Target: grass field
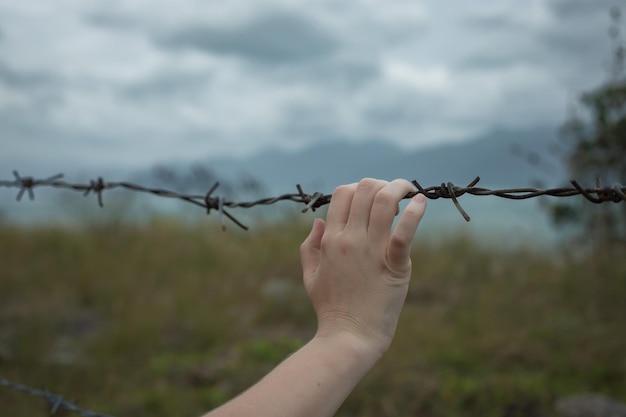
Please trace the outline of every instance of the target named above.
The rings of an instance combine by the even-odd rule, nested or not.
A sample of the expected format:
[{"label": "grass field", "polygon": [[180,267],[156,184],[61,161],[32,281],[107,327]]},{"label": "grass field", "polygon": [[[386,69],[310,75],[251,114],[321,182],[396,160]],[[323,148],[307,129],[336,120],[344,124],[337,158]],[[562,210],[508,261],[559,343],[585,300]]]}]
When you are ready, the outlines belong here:
[{"label": "grass field", "polygon": [[[78,400],[78,406],[119,417],[197,416],[239,393],[312,336],[316,323],[302,287],[298,248],[309,227],[292,221],[244,233],[233,229],[223,234],[215,224],[186,226],[166,221],[156,221],[143,226],[103,225],[71,230],[40,227],[29,230],[0,225],[0,376]],[[465,237],[432,245],[418,239],[414,254],[414,277],[393,347],[348,399],[338,416],[552,416],[555,398],[592,391],[626,401],[626,258],[613,255],[575,256],[569,251],[542,253],[519,249],[503,251],[479,246]],[[0,415],[15,417],[48,416],[46,401],[0,387]]]}]

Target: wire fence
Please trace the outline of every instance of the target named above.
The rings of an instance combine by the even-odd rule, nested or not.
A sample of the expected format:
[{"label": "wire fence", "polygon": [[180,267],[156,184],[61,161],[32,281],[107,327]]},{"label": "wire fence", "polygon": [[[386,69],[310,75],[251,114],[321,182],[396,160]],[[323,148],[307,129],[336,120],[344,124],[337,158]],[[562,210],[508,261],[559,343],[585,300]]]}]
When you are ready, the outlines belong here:
[{"label": "wire fence", "polygon": [[[71,183],[60,180],[64,174],[58,174],[41,180],[30,176],[22,176],[14,170],[14,180],[0,180],[0,187],[19,188],[16,198],[20,202],[25,193],[34,201],[34,189],[38,187],[48,187],[82,192],[86,196],[91,193],[96,195],[99,207],[103,207],[103,193],[108,190],[117,189],[146,193],[161,197],[178,199],[202,208],[209,214],[214,210],[218,212],[222,229],[226,228],[225,217],[243,229],[249,229],[225,209],[228,208],[249,208],[261,205],[271,205],[283,200],[304,204],[303,212],[316,209],[330,203],[332,195],[319,192],[305,193],[300,185],[296,185],[297,192],[259,199],[254,201],[229,201],[215,194],[220,182],[214,182],[205,194],[187,194],[165,189],[148,187],[128,182],[109,182],[100,177],[87,183]],[[593,188],[584,188],[575,180],[570,181],[571,187],[565,187],[548,189],[532,188],[513,188],[493,190],[476,186],[481,178],[477,177],[466,186],[457,186],[450,182],[425,188],[415,180],[411,181],[418,190],[407,194],[404,198],[411,198],[419,193],[423,194],[429,199],[450,199],[466,221],[470,221],[470,217],[460,204],[458,198],[466,194],[478,196],[494,196],[507,199],[521,200],[543,196],[566,197],[581,195],[587,200],[596,204],[608,202],[626,202],[626,186],[616,183],[610,186],[603,186],[599,178]]]},{"label": "wire fence", "polygon": [[[204,195],[187,194],[165,189],[148,187],[128,182],[109,182],[100,177],[87,183],[70,183],[61,180],[63,173],[39,180],[30,176],[21,176],[17,171],[13,171],[14,180],[0,180],[0,187],[17,188],[16,200],[21,201],[24,195],[28,194],[30,200],[34,200],[34,189],[40,187],[48,187],[82,192],[85,196],[95,193],[99,207],[103,207],[103,193],[108,190],[123,189],[134,192],[148,193],[160,197],[178,199],[204,209],[209,215],[213,210],[218,212],[222,228],[225,229],[225,217],[244,229],[249,229],[225,209],[228,208],[249,208],[261,205],[270,205],[282,201],[290,201],[306,205],[301,211],[315,210],[331,202],[332,195],[319,192],[305,193],[300,185],[296,185],[297,192],[284,194],[274,197],[268,197],[252,201],[229,201],[215,194],[220,182],[214,182]],[[618,203],[626,201],[626,186],[616,183],[611,186],[603,186],[600,180],[596,180],[595,188],[585,188],[573,179],[570,187],[565,187],[548,189],[530,188],[513,188],[493,190],[476,186],[481,179],[477,177],[466,186],[461,187],[448,182],[436,186],[424,187],[415,180],[411,181],[418,191],[408,193],[404,198],[411,198],[419,193],[423,194],[429,199],[450,199],[467,222],[471,218],[460,205],[458,198],[466,194],[478,196],[494,196],[507,199],[521,200],[543,196],[562,197],[582,196],[587,200],[596,204],[611,202]],[[64,410],[86,417],[111,417],[113,416],[79,408],[74,401],[67,400],[60,395],[7,380],[0,376],[0,385],[14,391],[22,392],[45,400],[50,406],[49,416],[53,416]]]},{"label": "wire fence", "polygon": [[65,410],[75,413],[84,417],[113,417],[113,416],[92,411],[80,408],[73,402],[65,399],[60,395],[52,393],[46,390],[37,389],[21,384],[12,382],[4,378],[0,377],[0,385],[15,391],[22,392],[37,397],[42,398],[48,402],[50,408],[49,415],[53,416]]}]

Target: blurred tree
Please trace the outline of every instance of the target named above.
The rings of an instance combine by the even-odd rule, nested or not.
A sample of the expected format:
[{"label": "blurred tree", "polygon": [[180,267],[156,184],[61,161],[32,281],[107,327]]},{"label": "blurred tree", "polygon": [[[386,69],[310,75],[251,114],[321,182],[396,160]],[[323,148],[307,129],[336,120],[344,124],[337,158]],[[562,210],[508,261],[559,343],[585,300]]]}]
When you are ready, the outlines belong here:
[{"label": "blurred tree", "polygon": [[174,165],[157,165],[152,168],[150,173],[153,179],[157,181],[157,186],[163,186],[168,187],[176,191],[186,193],[205,193],[218,181],[220,185],[216,195],[228,198],[232,198],[235,193],[242,193],[246,196],[259,196],[267,190],[262,182],[246,172],[240,172],[238,178],[232,179],[227,179],[219,176],[209,167],[200,163],[195,163],[188,167],[178,167]]},{"label": "blurred tree", "polygon": [[[562,156],[571,175],[575,178],[585,182],[599,178],[604,184],[611,185],[616,182],[626,184],[626,89],[625,46],[620,30],[622,16],[619,7],[613,7],[610,12],[611,22],[609,33],[612,44],[612,51],[607,80],[602,85],[581,95],[576,108],[561,128]],[[626,203],[593,205],[585,200],[569,201],[565,203],[550,204],[550,209],[554,222],[559,225],[577,223],[586,242],[603,248],[626,244]]]}]

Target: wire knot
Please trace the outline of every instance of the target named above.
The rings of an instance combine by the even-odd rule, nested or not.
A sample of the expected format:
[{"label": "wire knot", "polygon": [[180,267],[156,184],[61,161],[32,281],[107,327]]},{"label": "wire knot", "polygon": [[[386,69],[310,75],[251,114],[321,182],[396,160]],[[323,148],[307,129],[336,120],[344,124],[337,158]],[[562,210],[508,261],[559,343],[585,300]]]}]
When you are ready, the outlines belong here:
[{"label": "wire knot", "polygon": [[215,183],[209,190],[204,197],[204,201],[206,209],[207,215],[210,214],[211,210],[217,210],[219,213],[219,218],[222,230],[225,231],[226,227],[224,219],[224,215],[232,221],[244,230],[248,230],[248,227],[244,225],[236,219],[224,209],[224,206],[227,205],[223,197],[213,197],[212,195],[215,190],[219,187],[219,182],[215,182]]},{"label": "wire knot", "polygon": [[[572,180],[571,183],[579,192],[585,198],[589,201],[596,204],[611,201],[616,203],[626,201],[626,197],[624,193],[624,189],[625,187],[618,183],[614,184],[613,187],[602,187],[600,178],[596,178],[596,189],[590,192],[590,191],[583,188],[576,180]],[[592,196],[592,192],[596,194],[596,196]]]},{"label": "wire knot", "polygon": [[34,200],[34,195],[33,188],[38,185],[54,185],[55,181],[63,177],[63,174],[57,174],[48,178],[41,180],[36,180],[32,177],[29,176],[25,177],[20,176],[17,170],[13,170],[13,174],[15,178],[14,184],[20,188],[16,197],[16,201],[20,202],[25,192],[27,192],[31,201]]},{"label": "wire knot", "polygon": [[414,194],[421,193],[426,197],[430,199],[447,198],[451,199],[459,212],[468,223],[471,219],[467,213],[461,206],[457,199],[459,196],[472,191],[474,186],[480,181],[480,177],[477,176],[473,181],[469,183],[467,187],[463,188],[454,186],[452,182],[444,183],[437,187],[431,187],[428,189],[424,189],[415,179],[411,183],[419,190]]},{"label": "wire knot", "polygon": [[99,207],[103,207],[102,195],[102,191],[103,191],[107,188],[107,184],[106,184],[101,176],[96,180],[91,180],[89,185],[85,191],[84,196],[86,196],[93,191],[97,196]]},{"label": "wire knot", "polygon": [[51,406],[51,409],[48,414],[53,417],[66,402],[64,398],[61,395],[49,393],[46,389],[46,394],[45,399],[49,402]]},{"label": "wire knot", "polygon": [[307,205],[300,211],[305,214],[309,210],[315,212],[316,208],[320,207],[322,205],[320,201],[324,194],[319,192],[315,192],[312,196],[303,192],[303,190],[300,184],[297,184],[297,189],[302,202]]}]

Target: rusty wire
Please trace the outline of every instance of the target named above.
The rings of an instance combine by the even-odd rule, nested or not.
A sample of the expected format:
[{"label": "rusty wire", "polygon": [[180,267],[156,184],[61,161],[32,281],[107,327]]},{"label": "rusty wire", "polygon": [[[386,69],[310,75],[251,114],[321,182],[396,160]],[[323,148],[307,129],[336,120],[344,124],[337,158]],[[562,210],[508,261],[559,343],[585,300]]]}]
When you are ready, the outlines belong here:
[{"label": "rusty wire", "polygon": [[[209,215],[212,210],[218,211],[222,228],[225,229],[224,217],[226,217],[243,229],[249,229],[227,211],[226,208],[249,208],[259,205],[269,205],[282,201],[289,201],[305,204],[301,212],[312,211],[329,203],[333,195],[316,192],[312,194],[305,193],[300,185],[296,185],[297,193],[291,193],[244,202],[228,201],[214,194],[220,183],[216,181],[204,195],[184,194],[170,190],[147,187],[128,182],[109,182],[100,177],[87,183],[69,183],[61,180],[64,174],[59,174],[43,179],[36,179],[30,176],[22,176],[14,169],[14,180],[0,180],[0,187],[19,188],[16,198],[19,202],[26,192],[31,200],[34,200],[34,187],[49,187],[82,192],[86,196],[92,193],[96,195],[99,207],[103,207],[103,191],[119,188],[131,191],[149,193],[160,197],[175,198],[203,208]],[[458,202],[458,197],[467,194],[478,196],[495,196],[507,199],[520,200],[542,196],[565,197],[581,195],[589,201],[596,204],[608,202],[626,202],[626,186],[619,183],[604,187],[598,178],[594,188],[584,188],[575,180],[570,181],[571,187],[544,189],[525,187],[493,190],[476,186],[481,177],[477,177],[465,187],[460,187],[449,182],[425,188],[415,180],[411,181],[418,191],[408,193],[404,198],[408,199],[420,193],[425,195],[429,199],[450,199],[466,221],[470,221],[470,217]]]}]

